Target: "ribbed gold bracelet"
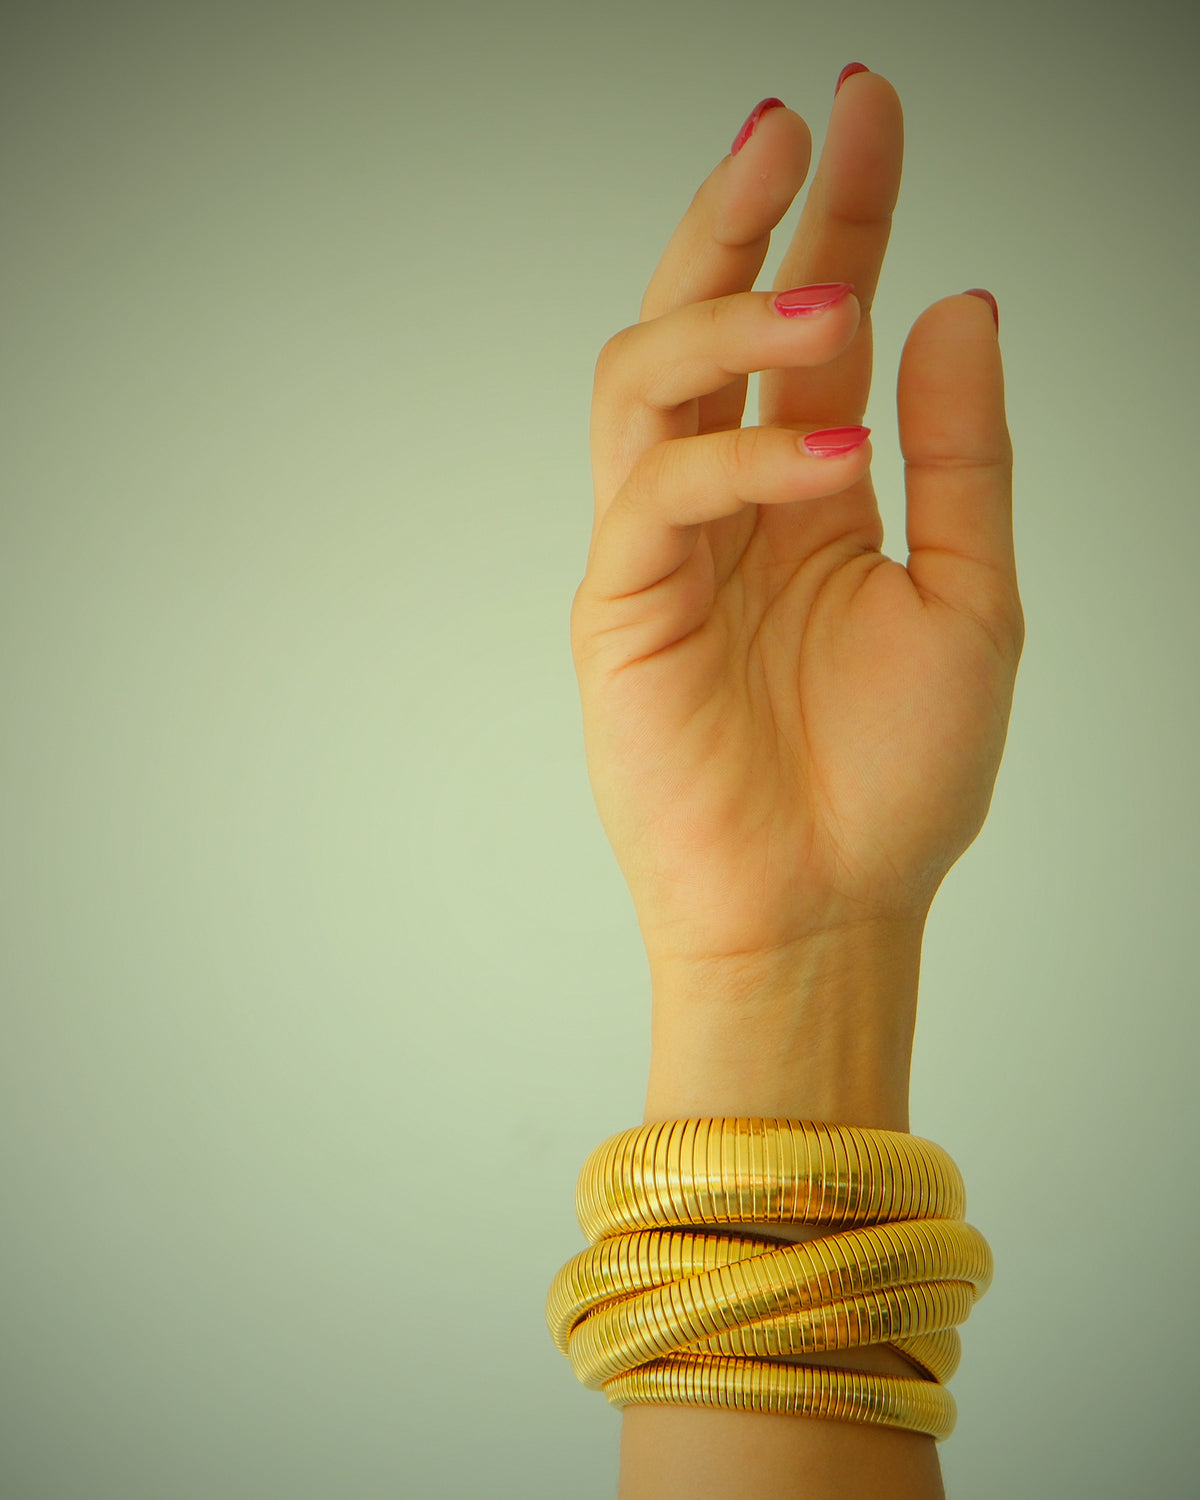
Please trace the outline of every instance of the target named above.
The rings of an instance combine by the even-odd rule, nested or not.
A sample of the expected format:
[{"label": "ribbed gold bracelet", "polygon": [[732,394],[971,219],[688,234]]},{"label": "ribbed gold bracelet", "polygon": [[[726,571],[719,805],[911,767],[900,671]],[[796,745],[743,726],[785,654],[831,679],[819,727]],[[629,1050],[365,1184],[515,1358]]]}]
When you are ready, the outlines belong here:
[{"label": "ribbed gold bracelet", "polygon": [[[992,1282],[992,1255],[983,1235],[966,1223],[963,1181],[952,1159],[936,1144],[902,1132],[784,1119],[725,1118],[657,1122],[622,1132],[597,1146],[583,1166],[576,1189],[576,1214],[590,1245],[557,1273],[546,1303],[547,1328],[585,1386],[603,1390],[610,1404],[683,1403],[881,1423],[945,1438],[953,1431],[957,1407],[944,1385],[958,1366],[962,1346],[956,1329]],[[795,1363],[794,1355],[887,1342],[924,1376],[915,1380]],[[743,1224],[852,1226],[805,1242],[656,1227]]]}]

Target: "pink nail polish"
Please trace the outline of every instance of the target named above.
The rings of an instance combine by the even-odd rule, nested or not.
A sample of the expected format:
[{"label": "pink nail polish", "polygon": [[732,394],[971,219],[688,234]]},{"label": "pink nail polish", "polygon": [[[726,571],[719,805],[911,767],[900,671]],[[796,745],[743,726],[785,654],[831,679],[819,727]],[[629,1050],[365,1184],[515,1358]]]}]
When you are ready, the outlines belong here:
[{"label": "pink nail polish", "polygon": [[786,107],[781,99],[769,97],[758,103],[745,121],[734,140],[731,149],[731,154],[736,155],[751,137],[762,116],[771,109],[778,107]]},{"label": "pink nail polish", "polygon": [[870,71],[867,66],[858,62],[851,62],[844,67],[838,77],[837,83],[835,87],[835,98],[838,91],[847,78],[859,72]]},{"label": "pink nail polish", "polygon": [[803,447],[807,452],[816,456],[840,456],[850,452],[862,445],[870,434],[871,428],[859,425],[820,430],[810,434],[803,439]]},{"label": "pink nail polish", "polygon": [[780,292],[774,299],[773,306],[782,316],[789,317],[819,313],[843,300],[854,288],[849,282],[815,284]]},{"label": "pink nail polish", "polygon": [[991,309],[998,333],[999,330],[999,318],[998,305],[996,299],[990,292],[980,288],[973,288],[963,294],[975,296],[987,302]]}]

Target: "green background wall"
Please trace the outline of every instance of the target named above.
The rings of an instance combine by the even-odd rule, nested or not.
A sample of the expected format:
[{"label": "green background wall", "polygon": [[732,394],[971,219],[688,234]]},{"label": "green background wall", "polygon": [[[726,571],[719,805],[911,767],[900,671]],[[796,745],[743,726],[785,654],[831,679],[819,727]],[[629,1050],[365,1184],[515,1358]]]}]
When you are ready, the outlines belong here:
[{"label": "green background wall", "polygon": [[600,344],[629,322],[670,232],[756,100],[777,93],[812,124],[815,168],[838,70],[854,58],[889,77],[906,107],[906,172],[875,313],[874,454],[891,555],[904,555],[894,382],[904,335],[926,305],[973,285],[997,295],[1016,465],[1016,535],[1028,634],[1005,761],[986,829],[944,883],[928,925],[912,1087],[912,1128],[950,1150],[998,1263],[993,1287],[964,1330],[957,1433],[940,1448],[950,1500],[1195,1494],[1197,662],[1198,13],[1182,4],[729,3],[39,3],[0,12],[0,418],[0,1495],[5,1500],[607,1500],[615,1495],[620,1415],[577,1383],[542,1323],[550,1278],[584,1243],[573,1213],[574,1178],[593,1144],[641,1119],[649,1046],[647,974],[631,904],[590,799],[567,626],[592,524],[587,409]]}]

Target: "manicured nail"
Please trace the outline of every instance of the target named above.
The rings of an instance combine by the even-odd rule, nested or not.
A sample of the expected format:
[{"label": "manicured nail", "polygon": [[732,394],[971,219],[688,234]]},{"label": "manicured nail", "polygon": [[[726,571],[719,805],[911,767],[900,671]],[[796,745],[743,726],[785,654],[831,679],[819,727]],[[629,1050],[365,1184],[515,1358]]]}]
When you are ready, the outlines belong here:
[{"label": "manicured nail", "polygon": [[853,283],[837,282],[810,285],[781,292],[774,298],[773,305],[778,312],[786,317],[792,317],[819,313],[837,304],[853,291]]},{"label": "manicured nail", "polygon": [[835,87],[835,98],[838,91],[847,78],[858,72],[870,71],[867,66],[858,62],[851,62],[844,67],[838,77],[837,83]]},{"label": "manicured nail", "polygon": [[994,296],[987,290],[980,288],[973,288],[963,294],[976,296],[987,302],[991,309],[998,333],[999,330],[999,318],[998,305]]},{"label": "manicured nail", "polygon": [[783,101],[777,98],[770,97],[761,101],[748,116],[735,138],[731,147],[731,154],[736,155],[751,137],[763,115],[770,110],[777,107],[785,107]]},{"label": "manicured nail", "polygon": [[803,440],[803,449],[814,456],[838,456],[851,452],[865,442],[871,431],[867,426],[856,425],[821,430],[807,435]]}]

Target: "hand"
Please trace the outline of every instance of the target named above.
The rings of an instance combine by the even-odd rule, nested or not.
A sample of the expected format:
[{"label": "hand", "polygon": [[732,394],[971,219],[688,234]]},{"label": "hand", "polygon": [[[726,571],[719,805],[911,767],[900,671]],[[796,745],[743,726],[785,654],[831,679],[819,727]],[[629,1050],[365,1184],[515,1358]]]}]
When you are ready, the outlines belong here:
[{"label": "hand", "polygon": [[[812,136],[802,117],[783,106],[768,110],[739,154],[726,156],[697,191],[647,288],[638,322],[611,337],[597,359],[591,426],[596,515],[585,574],[571,609],[571,643],[582,700],[587,765],[601,819],[631,892],[652,967],[777,954],[830,933],[923,921],[939,883],[982,826],[1001,759],[1024,632],[1012,544],[1011,453],[996,327],[988,304],[974,295],[951,295],[924,310],[907,336],[898,377],[899,440],[906,462],[907,564],[886,558],[867,444],[839,457],[805,456],[797,446],[802,434],[860,423],[868,399],[872,353],[870,312],[901,178],[904,120],[896,91],[880,74],[858,72],[837,93],[818,171],[774,288],[849,281],[855,290],[821,315],[785,319],[754,286],[771,235],[808,173]],[[760,427],[740,427],[751,372],[760,370]]]}]

